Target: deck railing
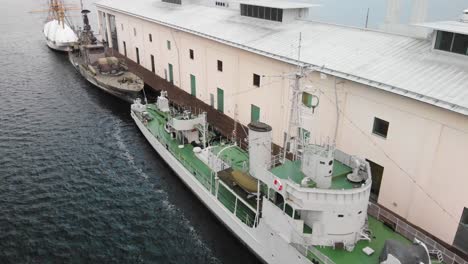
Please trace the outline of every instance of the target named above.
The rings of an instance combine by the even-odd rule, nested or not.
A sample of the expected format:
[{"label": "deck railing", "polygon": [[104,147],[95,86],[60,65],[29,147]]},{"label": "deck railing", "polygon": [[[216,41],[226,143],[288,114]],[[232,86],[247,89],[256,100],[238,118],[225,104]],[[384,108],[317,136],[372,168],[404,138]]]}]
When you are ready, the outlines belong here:
[{"label": "deck railing", "polygon": [[[168,145],[168,151],[188,170],[203,187],[213,195],[232,213],[240,220],[245,224],[250,227],[255,226],[255,218],[256,210],[246,202],[220,179],[216,179],[214,174],[212,172],[208,175],[197,168],[193,163],[188,160],[171,146]],[[218,188],[216,188],[216,182],[218,182]],[[219,186],[223,188],[221,192]]]},{"label": "deck railing", "polygon": [[[305,246],[301,244],[297,244],[293,243],[291,245],[299,251],[302,255],[311,260],[315,257],[321,264],[335,264],[335,262],[315,248],[316,247],[310,246]],[[309,255],[312,254],[313,256]]]}]

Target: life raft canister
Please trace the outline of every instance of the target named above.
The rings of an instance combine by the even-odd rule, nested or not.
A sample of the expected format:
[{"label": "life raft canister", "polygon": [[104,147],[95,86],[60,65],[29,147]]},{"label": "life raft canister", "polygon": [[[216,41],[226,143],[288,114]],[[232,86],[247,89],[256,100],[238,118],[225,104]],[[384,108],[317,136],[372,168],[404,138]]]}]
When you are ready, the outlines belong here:
[{"label": "life raft canister", "polygon": [[273,182],[276,189],[280,191],[283,189],[283,186],[280,180],[276,179],[274,179],[274,182]]}]

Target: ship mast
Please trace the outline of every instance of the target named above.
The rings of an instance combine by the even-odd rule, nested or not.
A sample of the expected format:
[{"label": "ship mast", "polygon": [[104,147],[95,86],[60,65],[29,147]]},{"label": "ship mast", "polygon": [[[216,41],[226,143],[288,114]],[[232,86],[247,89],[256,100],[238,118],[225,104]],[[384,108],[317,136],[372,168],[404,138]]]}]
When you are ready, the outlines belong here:
[{"label": "ship mast", "polygon": [[72,5],[67,5],[62,1],[64,0],[49,0],[48,5],[48,9],[42,10],[36,10],[29,12],[32,13],[48,13],[48,21],[57,20],[62,27],[63,28],[65,28],[66,17],[66,13],[67,11],[80,10],[82,10],[77,7]]},{"label": "ship mast", "polygon": [[[298,59],[297,57],[298,65],[297,71],[294,75],[294,81],[291,87],[292,89],[292,93],[290,109],[289,120],[283,147],[284,149],[283,157],[283,161],[287,160],[286,159],[286,155],[288,151],[287,146],[289,145],[293,157],[291,158],[294,160],[298,158],[298,148],[303,142],[298,137],[298,131],[300,126],[302,122],[301,117],[299,106],[299,98],[301,94],[300,85],[300,81],[304,76],[304,66],[300,64],[301,51],[302,37],[302,32],[299,36],[298,55]],[[291,136],[296,133],[295,137]]]}]

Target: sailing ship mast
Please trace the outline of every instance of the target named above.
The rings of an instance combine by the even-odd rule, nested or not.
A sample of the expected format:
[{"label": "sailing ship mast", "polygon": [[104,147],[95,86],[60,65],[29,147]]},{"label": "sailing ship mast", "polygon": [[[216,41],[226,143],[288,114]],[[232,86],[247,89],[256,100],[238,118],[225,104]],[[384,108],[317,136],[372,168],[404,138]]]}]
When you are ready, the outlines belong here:
[{"label": "sailing ship mast", "polygon": [[82,10],[78,7],[73,5],[65,4],[63,0],[49,0],[48,5],[48,9],[36,10],[31,11],[30,13],[48,13],[47,21],[57,20],[62,27],[63,28],[65,28],[65,22],[68,22],[66,13],[68,11],[77,11]]}]

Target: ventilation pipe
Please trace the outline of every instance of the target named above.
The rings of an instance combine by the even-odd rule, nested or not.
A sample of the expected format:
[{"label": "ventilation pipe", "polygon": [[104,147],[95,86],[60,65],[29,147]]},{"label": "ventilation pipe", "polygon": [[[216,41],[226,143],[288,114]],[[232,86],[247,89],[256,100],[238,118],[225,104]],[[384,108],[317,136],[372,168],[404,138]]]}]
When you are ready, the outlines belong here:
[{"label": "ventilation pipe", "polygon": [[387,0],[387,11],[385,20],[385,24],[389,25],[390,24],[399,24],[400,16],[401,4],[401,0]]},{"label": "ventilation pipe", "polygon": [[426,0],[413,0],[412,12],[411,15],[410,20],[410,24],[416,24],[423,23],[426,21],[428,9],[428,1]]}]

